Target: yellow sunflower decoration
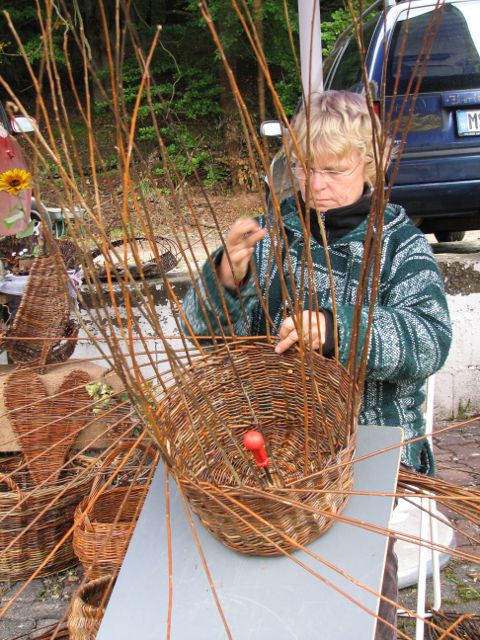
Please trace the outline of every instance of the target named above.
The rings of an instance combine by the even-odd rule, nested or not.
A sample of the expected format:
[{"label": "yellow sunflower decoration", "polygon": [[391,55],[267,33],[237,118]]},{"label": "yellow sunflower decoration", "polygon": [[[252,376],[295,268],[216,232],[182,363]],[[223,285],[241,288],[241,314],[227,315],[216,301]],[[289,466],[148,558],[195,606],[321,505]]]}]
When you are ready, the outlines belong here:
[{"label": "yellow sunflower decoration", "polygon": [[31,175],[28,171],[21,169],[14,169],[12,170],[8,170],[0,174],[0,191],[7,191],[9,194],[17,196],[19,192],[29,188],[31,183]]}]

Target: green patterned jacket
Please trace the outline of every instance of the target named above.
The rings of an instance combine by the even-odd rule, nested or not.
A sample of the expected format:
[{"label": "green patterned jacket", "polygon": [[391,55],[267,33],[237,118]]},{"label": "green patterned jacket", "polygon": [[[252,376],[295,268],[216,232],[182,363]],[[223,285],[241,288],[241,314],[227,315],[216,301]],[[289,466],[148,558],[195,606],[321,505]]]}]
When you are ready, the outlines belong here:
[{"label": "green patterned jacket", "polygon": [[[379,290],[375,308],[368,358],[368,366],[359,423],[403,427],[405,441],[425,433],[422,411],[424,381],[444,364],[451,342],[451,327],[442,278],[426,238],[410,221],[403,209],[399,205],[388,204],[385,212]],[[215,334],[230,334],[224,308],[226,304],[235,335],[266,335],[265,316],[251,275],[241,290],[241,302],[237,294],[223,288],[223,302],[217,286],[211,263],[207,260],[202,271],[208,294],[200,278],[198,282],[202,300],[191,286],[183,304],[183,309],[195,335],[211,335],[205,313]],[[355,298],[364,246],[363,242],[367,225],[366,220],[329,246],[336,298],[340,361],[345,364],[348,355]],[[254,259],[261,291],[277,329],[285,318],[277,263],[272,258],[272,238],[268,235],[256,245]],[[281,209],[288,240],[290,262],[298,292],[302,275],[307,279],[301,265],[305,243],[294,197],[282,202]],[[324,248],[312,237],[311,250],[319,308],[332,309],[331,296]],[[433,456],[425,440],[403,446],[402,462],[424,473],[434,474]],[[364,336],[368,315],[368,294],[361,321]],[[289,270],[282,241],[283,268],[288,282]],[[211,258],[217,265],[222,251],[216,251]],[[308,292],[305,286],[304,309],[308,309]],[[262,217],[258,219],[260,226],[266,226],[266,219]]]}]

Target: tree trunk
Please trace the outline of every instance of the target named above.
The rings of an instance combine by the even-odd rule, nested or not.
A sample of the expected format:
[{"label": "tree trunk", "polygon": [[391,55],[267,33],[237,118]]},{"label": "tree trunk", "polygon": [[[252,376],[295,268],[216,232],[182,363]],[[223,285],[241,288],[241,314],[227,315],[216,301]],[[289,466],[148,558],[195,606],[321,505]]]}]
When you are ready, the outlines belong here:
[{"label": "tree trunk", "polygon": [[233,192],[239,192],[245,181],[245,163],[242,157],[242,143],[240,119],[236,103],[227,74],[223,66],[222,62],[220,62],[219,76],[221,89],[221,94],[220,99],[223,115],[222,133],[225,147],[225,153],[227,158],[231,176],[232,188]]},{"label": "tree trunk", "polygon": [[[90,89],[92,101],[96,102],[104,100],[101,88],[109,95],[111,94],[111,86],[104,28],[101,9],[98,0],[83,0],[80,11],[86,40],[87,52],[90,56],[93,73],[98,77],[99,83],[92,81]],[[115,48],[115,7],[114,3],[104,2],[104,8],[107,24],[108,34],[113,52]]]}]

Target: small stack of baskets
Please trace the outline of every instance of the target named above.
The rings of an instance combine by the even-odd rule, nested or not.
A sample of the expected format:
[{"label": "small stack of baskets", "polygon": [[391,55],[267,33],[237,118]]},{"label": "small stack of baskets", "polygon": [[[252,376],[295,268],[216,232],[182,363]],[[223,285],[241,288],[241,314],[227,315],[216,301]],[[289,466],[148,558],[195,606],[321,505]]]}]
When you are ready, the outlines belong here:
[{"label": "small stack of baskets", "polygon": [[158,459],[158,453],[153,446],[140,444],[136,451],[137,455],[142,452],[142,478],[132,482],[132,477],[136,471],[135,466],[130,468],[131,473],[125,472],[122,480],[123,486],[111,486],[99,494],[106,474],[111,475],[115,468],[109,467],[113,460],[131,448],[131,443],[124,442],[115,447],[98,468],[90,493],[78,504],[74,516],[75,526],[73,544],[76,555],[90,578],[100,578],[105,576],[116,575],[121,565],[147,492],[151,475]]},{"label": "small stack of baskets", "polygon": [[[71,640],[95,640],[116,576],[124,557],[137,520],[148,490],[151,478],[159,457],[158,452],[153,446],[140,443],[134,450],[130,442],[122,442],[113,449],[97,468],[95,479],[90,492],[78,505],[74,515],[75,527],[73,542],[74,550],[85,570],[88,580],[72,602],[67,624]],[[116,471],[115,461],[128,456],[129,463],[117,476],[118,485],[102,490],[104,479]],[[139,467],[143,473],[138,473]]]},{"label": "small stack of baskets", "polygon": [[19,580],[27,578],[40,567],[39,577],[76,564],[71,535],[67,535],[73,524],[73,517],[76,506],[90,490],[95,473],[95,463],[93,459],[78,455],[68,460],[69,451],[77,434],[90,419],[82,394],[83,386],[89,378],[83,371],[72,370],[62,384],[57,395],[50,397],[35,370],[16,369],[6,377],[2,389],[6,414],[21,449],[21,454],[13,453],[1,459],[0,476],[0,580]]},{"label": "small stack of baskets", "polygon": [[[298,351],[291,350],[281,355],[276,354],[271,344],[244,341],[221,347],[195,362],[166,394],[158,410],[158,423],[153,433],[165,458],[172,468],[193,510],[208,530],[228,547],[246,554],[273,555],[308,544],[329,528],[346,503],[353,481],[352,460],[355,448],[355,425],[350,424],[348,407],[353,388],[349,373],[336,361],[311,352],[303,360]],[[264,437],[271,460],[270,468],[274,483],[265,484],[262,469],[256,466],[253,456],[243,448],[243,435],[251,429],[259,430]]]}]

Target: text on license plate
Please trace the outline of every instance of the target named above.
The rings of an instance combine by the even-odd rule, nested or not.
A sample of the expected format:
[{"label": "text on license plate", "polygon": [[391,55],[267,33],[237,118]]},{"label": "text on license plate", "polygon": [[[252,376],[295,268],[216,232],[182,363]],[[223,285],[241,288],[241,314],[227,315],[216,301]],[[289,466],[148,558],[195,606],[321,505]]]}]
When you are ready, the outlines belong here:
[{"label": "text on license plate", "polygon": [[480,109],[475,110],[464,110],[456,112],[458,134],[459,136],[480,135]]}]

